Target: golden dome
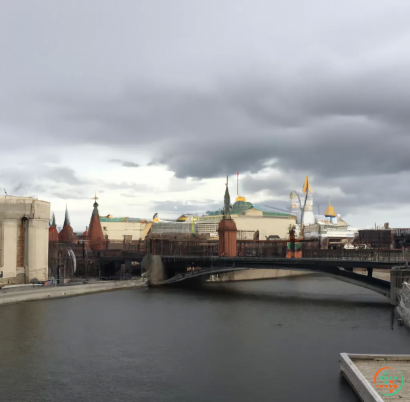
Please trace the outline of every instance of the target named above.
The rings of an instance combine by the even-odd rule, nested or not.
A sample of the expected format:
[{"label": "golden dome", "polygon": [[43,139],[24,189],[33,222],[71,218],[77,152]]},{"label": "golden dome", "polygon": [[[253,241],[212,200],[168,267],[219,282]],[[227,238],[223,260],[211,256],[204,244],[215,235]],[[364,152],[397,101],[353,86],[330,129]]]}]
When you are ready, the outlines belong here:
[{"label": "golden dome", "polygon": [[236,202],[241,201],[246,202],[246,198],[242,196],[238,195],[236,199]]},{"label": "golden dome", "polygon": [[328,205],[325,211],[325,217],[334,217],[332,218],[336,217],[335,210],[334,212],[334,207],[331,205],[330,198],[329,199]]},{"label": "golden dome", "polygon": [[327,217],[336,217],[336,216],[333,206],[329,206],[326,208],[325,215]]}]

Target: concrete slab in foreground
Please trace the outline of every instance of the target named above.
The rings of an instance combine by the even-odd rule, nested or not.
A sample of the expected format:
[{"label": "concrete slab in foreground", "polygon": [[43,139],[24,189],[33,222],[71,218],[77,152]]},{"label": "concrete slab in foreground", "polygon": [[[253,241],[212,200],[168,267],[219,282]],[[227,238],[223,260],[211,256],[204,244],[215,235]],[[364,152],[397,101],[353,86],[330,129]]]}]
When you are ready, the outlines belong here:
[{"label": "concrete slab in foreground", "polygon": [[340,360],[341,372],[354,389],[363,402],[402,401],[410,401],[410,355],[369,355],[341,353],[341,362]]},{"label": "concrete slab in foreground", "polygon": [[77,285],[73,286],[52,286],[27,288],[20,290],[16,289],[12,290],[0,290],[0,305],[10,304],[25,301],[42,300],[55,298],[59,298],[82,295],[101,292],[137,288],[144,286],[142,280],[138,279],[139,280],[115,281],[111,281]]}]

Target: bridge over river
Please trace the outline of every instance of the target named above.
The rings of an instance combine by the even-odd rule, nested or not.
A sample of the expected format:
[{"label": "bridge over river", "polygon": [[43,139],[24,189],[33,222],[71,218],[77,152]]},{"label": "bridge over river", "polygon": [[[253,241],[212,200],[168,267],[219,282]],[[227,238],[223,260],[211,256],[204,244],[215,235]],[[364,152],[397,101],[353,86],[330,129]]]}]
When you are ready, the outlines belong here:
[{"label": "bridge over river", "polygon": [[[390,298],[390,281],[373,278],[373,269],[388,271],[399,263],[389,262],[354,260],[347,260],[303,258],[296,259],[282,258],[238,257],[173,256],[151,256],[147,259],[146,270],[151,271],[149,276],[151,285],[156,286],[168,285],[208,278],[212,275],[251,269],[276,269],[310,271],[325,274],[340,280],[372,290]],[[367,276],[353,272],[353,268],[363,268],[367,270]]]},{"label": "bridge over river", "polygon": [[[361,250],[342,249],[334,250],[322,250],[315,248],[309,248],[312,242],[301,242],[299,258],[289,258],[289,242],[283,241],[238,241],[238,252],[236,257],[228,257],[218,256],[218,242],[171,241],[155,239],[151,241],[146,250],[135,252],[128,250],[112,256],[108,250],[99,255],[100,263],[106,263],[110,261],[127,264],[131,261],[142,261],[142,268],[147,271],[148,283],[153,286],[160,286],[204,280],[208,279],[212,275],[251,269],[276,269],[310,271],[325,274],[346,282],[373,290],[387,297],[391,296],[390,281],[375,278],[373,274],[375,269],[389,272],[395,266],[405,266],[408,255],[399,250],[377,250],[373,249]],[[368,275],[363,275],[353,271],[359,268],[366,270]]]}]

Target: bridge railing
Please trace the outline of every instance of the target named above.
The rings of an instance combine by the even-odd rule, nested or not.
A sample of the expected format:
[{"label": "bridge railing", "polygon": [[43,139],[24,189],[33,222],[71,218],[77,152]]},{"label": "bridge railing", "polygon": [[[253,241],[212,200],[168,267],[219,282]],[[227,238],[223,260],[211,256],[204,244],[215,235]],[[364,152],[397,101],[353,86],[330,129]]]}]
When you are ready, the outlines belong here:
[{"label": "bridge railing", "polygon": [[[219,256],[219,242],[215,241],[211,242],[207,241],[176,240],[162,239],[151,239],[150,244],[152,254],[167,256]],[[237,240],[237,256],[242,257],[271,258],[286,258],[289,246],[289,242],[285,240],[263,241],[243,240]],[[318,247],[317,241],[303,241],[295,243],[297,249],[303,251],[313,247]]]},{"label": "bridge railing", "polygon": [[303,258],[333,259],[338,260],[350,260],[382,262],[402,262],[409,257],[408,253],[403,254],[402,250],[386,250],[372,249],[352,250],[346,249],[326,250],[316,249],[318,250],[310,249],[303,250]]},{"label": "bridge railing", "polygon": [[[237,255],[240,257],[248,257],[271,258],[286,258],[290,248],[290,242],[286,240],[260,241],[256,241],[238,240],[237,245]],[[320,244],[316,241],[310,241],[304,240],[294,242],[295,250],[302,251],[303,255],[306,250],[312,248],[318,248]]]},{"label": "bridge railing", "polygon": [[151,249],[151,253],[156,255],[171,256],[218,256],[218,250],[219,246],[218,242],[190,241],[173,241],[166,239],[152,239],[150,245]]},{"label": "bridge railing", "polygon": [[[296,251],[301,250],[300,257],[305,258],[344,260],[370,261],[379,262],[401,262],[410,260],[410,252],[405,253],[401,250],[371,249],[342,249],[328,250],[318,249],[319,245],[317,241],[296,241],[294,246]],[[171,240],[167,239],[151,239],[149,246],[152,254],[167,256],[219,256],[219,241],[213,241]],[[242,257],[265,258],[285,258],[289,256],[289,249],[290,245],[289,241],[283,240],[267,241],[237,240],[237,256]],[[142,245],[139,250],[143,251]]]},{"label": "bridge railing", "polygon": [[239,240],[237,243],[237,255],[240,257],[252,257],[269,258],[267,257],[276,258],[286,258],[287,248],[287,241],[245,241]]},{"label": "bridge railing", "polygon": [[122,240],[109,240],[107,244],[107,250],[130,250],[140,252],[138,251],[145,252],[146,250],[146,242],[143,240],[126,241]]}]

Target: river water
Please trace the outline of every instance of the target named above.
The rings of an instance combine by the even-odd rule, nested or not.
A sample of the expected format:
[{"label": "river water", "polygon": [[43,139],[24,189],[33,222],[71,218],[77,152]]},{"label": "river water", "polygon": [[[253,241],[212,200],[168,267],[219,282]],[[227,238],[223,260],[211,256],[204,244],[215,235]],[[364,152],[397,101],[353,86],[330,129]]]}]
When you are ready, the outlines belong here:
[{"label": "river water", "polygon": [[180,402],[207,401],[270,401],[358,401],[356,395],[339,374],[339,352],[364,353],[410,353],[410,331],[402,327],[391,328],[391,307],[387,299],[367,290],[317,275],[261,281],[211,284],[200,290],[174,289],[142,289],[121,291],[64,299],[24,303],[0,307],[0,400],[9,402],[154,401]]}]

